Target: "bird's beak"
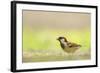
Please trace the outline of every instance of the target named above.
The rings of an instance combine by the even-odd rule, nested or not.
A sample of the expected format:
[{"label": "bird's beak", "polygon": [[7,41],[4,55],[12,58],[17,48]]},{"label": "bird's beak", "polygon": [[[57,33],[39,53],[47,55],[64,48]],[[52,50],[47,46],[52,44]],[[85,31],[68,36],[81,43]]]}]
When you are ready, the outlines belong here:
[{"label": "bird's beak", "polygon": [[58,37],[57,40],[59,40]]}]

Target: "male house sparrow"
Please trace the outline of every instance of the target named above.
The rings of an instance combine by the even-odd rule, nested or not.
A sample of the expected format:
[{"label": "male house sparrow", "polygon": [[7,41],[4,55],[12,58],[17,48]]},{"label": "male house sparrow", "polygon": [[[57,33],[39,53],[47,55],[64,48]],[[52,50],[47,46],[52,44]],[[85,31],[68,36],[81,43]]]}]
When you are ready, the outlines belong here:
[{"label": "male house sparrow", "polygon": [[68,53],[73,53],[82,46],[75,43],[70,42],[64,37],[60,37],[56,40],[59,40],[61,46],[64,51]]}]

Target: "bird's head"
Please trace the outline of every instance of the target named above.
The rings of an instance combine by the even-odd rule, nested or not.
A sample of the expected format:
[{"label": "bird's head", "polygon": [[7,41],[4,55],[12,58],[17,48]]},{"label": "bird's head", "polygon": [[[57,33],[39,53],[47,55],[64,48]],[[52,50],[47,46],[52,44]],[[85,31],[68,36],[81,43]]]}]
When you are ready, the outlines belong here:
[{"label": "bird's head", "polygon": [[61,42],[64,41],[62,42],[67,42],[67,39],[64,37],[58,37],[57,40]]}]

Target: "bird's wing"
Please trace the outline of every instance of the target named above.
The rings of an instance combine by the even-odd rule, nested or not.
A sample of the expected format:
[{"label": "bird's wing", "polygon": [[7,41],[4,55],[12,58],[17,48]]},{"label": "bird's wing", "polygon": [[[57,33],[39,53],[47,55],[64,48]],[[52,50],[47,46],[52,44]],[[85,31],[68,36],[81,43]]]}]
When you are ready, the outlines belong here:
[{"label": "bird's wing", "polygon": [[77,45],[79,44],[69,42],[68,45],[70,47],[77,47],[82,45]]}]

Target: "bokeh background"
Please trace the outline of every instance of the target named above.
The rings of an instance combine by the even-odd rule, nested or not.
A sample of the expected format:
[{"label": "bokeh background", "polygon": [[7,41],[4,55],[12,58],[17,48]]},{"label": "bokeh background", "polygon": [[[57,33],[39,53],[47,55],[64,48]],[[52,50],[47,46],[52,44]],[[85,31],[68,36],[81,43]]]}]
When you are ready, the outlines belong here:
[{"label": "bokeh background", "polygon": [[[74,60],[84,60],[91,59],[91,14],[89,13],[85,13],[67,12],[62,12],[44,11],[37,11],[27,10],[23,10],[23,43],[23,57],[22,61],[25,63],[30,62],[40,62],[55,61]],[[74,55],[69,55],[68,53],[64,52],[60,46],[59,40],[58,42],[56,39],[61,36],[67,37],[68,41],[76,43],[82,45],[82,46],[79,50],[74,53]]]}]

